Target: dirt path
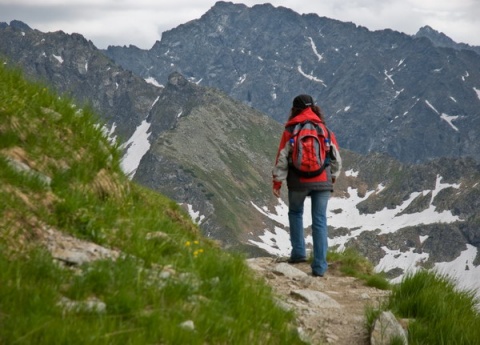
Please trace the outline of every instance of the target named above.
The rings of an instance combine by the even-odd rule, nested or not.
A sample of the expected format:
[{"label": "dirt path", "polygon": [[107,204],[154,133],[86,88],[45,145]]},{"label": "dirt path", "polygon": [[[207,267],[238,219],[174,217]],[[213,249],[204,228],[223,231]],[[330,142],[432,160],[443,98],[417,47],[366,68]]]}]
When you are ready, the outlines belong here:
[{"label": "dirt path", "polygon": [[308,263],[304,263],[293,265],[279,262],[273,258],[254,258],[248,260],[249,265],[263,277],[279,296],[280,303],[286,308],[294,308],[298,317],[298,323],[305,338],[313,344],[358,345],[369,345],[369,338],[365,324],[365,309],[368,305],[376,307],[384,300],[389,292],[365,286],[362,281],[355,278],[342,276],[334,267],[330,267],[325,277],[314,277],[310,275],[311,269]]}]

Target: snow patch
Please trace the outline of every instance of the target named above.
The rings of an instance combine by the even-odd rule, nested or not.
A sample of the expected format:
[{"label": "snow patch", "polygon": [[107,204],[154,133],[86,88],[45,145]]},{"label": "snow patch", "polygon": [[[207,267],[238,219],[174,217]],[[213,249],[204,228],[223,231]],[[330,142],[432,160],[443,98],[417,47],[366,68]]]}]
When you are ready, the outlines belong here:
[{"label": "snow patch", "polygon": [[474,87],[475,88],[473,88],[476,93],[478,98],[480,99],[480,89],[478,89]]},{"label": "snow patch", "polygon": [[320,83],[324,86],[326,87],[326,85],[323,80],[311,75],[307,74],[302,70],[301,66],[298,66],[297,69],[302,76],[306,77],[306,78],[316,82]]},{"label": "snow patch", "polygon": [[459,131],[458,127],[457,127],[451,122],[459,118],[459,116],[451,116],[444,113],[443,112],[440,116],[442,120],[446,121],[454,130]]},{"label": "snow patch", "polygon": [[240,77],[239,78],[237,84],[238,85],[242,84],[246,79],[247,75],[248,74],[244,74]]},{"label": "snow patch", "polygon": [[401,91],[396,91],[395,98],[394,96],[395,100],[404,90],[404,89],[399,90]]},{"label": "snow patch", "polygon": [[152,104],[150,108],[151,111],[155,105],[158,101],[160,97],[161,96],[157,96],[157,97]]},{"label": "snow patch", "polygon": [[110,144],[114,144],[116,142],[117,138],[114,134],[116,127],[116,123],[113,123],[110,129],[108,129],[104,124],[101,128],[101,130],[105,137],[107,138],[110,143]]},{"label": "snow patch", "polygon": [[380,272],[387,272],[391,270],[396,268],[400,268],[403,270],[403,274],[390,281],[393,283],[399,283],[403,278],[405,274],[414,273],[418,268],[418,263],[426,261],[429,257],[429,253],[414,253],[415,248],[411,248],[406,252],[402,252],[399,250],[392,250],[384,246],[382,248],[386,255],[382,258],[377,266],[375,266],[375,271]]},{"label": "snow patch", "polygon": [[454,260],[450,262],[435,263],[435,270],[441,274],[447,275],[453,279],[458,287],[462,289],[473,289],[477,291],[477,296],[480,296],[480,266],[474,266],[473,264],[478,252],[477,248],[467,243],[467,248]]},{"label": "snow patch", "polygon": [[420,234],[419,239],[421,244],[422,244],[426,241],[425,240],[429,238],[429,236],[421,236]]},{"label": "snow patch", "polygon": [[359,171],[355,171],[352,169],[350,170],[345,171],[345,175],[348,176],[353,177],[357,177],[359,173]]},{"label": "snow patch", "polygon": [[144,80],[148,83],[160,88],[161,88],[165,87],[159,83],[158,82],[155,78],[151,77],[146,78]]},{"label": "snow patch", "polygon": [[62,57],[57,55],[53,54],[53,57],[61,64],[63,64],[64,61]]},{"label": "snow patch", "polygon": [[121,149],[127,149],[121,161],[121,167],[125,174],[126,174],[131,178],[133,178],[140,162],[143,156],[147,153],[150,148],[150,143],[148,139],[151,133],[148,132],[150,128],[150,124],[145,119],[136,129],[133,134],[127,142],[121,145]]},{"label": "snow patch", "polygon": [[274,233],[265,228],[265,233],[258,238],[262,241],[258,241],[250,240],[250,242],[258,247],[263,249],[272,255],[279,256],[279,257],[288,255],[291,251],[291,246],[289,237],[289,233],[283,229],[279,227],[274,227]]},{"label": "snow patch", "polygon": [[427,100],[425,100],[425,102],[435,113],[439,114],[438,110]]},{"label": "snow patch", "polygon": [[388,71],[386,70],[384,70],[384,73],[386,77],[385,79],[391,80],[390,81],[394,86],[395,84],[395,83],[392,77],[394,75],[392,74],[388,74]]},{"label": "snow patch", "polygon": [[452,121],[453,121],[460,117],[458,116],[453,116],[443,113],[439,114],[441,113],[427,100],[425,100],[425,102],[436,114],[440,115],[440,118],[448,123],[454,130],[459,131],[459,129],[454,125],[453,125]]},{"label": "snow patch", "polygon": [[317,56],[319,62],[320,61],[323,59],[323,55],[318,52],[315,44],[313,41],[312,37],[308,37],[309,41],[310,39],[310,44],[315,55]]},{"label": "snow patch", "polygon": [[[190,204],[186,204],[189,216],[190,216],[194,223],[195,223],[198,225],[200,225],[206,217],[204,215],[200,215],[200,211],[194,211],[193,206]],[[180,205],[182,205],[181,203]]]}]

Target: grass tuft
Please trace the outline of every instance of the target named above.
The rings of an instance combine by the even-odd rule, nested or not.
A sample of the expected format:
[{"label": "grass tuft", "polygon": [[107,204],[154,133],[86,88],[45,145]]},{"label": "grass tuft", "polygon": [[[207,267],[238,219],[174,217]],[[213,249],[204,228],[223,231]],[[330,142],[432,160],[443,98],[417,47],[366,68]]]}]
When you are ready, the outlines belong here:
[{"label": "grass tuft", "polygon": [[413,275],[406,276],[402,283],[394,287],[387,307],[394,311],[400,317],[415,320],[409,324],[409,336],[412,344],[476,344],[480,338],[480,316],[476,310],[476,306],[479,302],[472,290],[458,290],[453,282],[446,276],[430,271],[420,271]]},{"label": "grass tuft", "polygon": [[327,261],[333,265],[338,267],[339,271],[346,275],[358,278],[364,281],[367,286],[373,287],[384,290],[390,289],[390,284],[382,272],[376,273],[372,264],[369,260],[362,256],[354,249],[350,248],[346,248],[343,252],[335,251],[329,251],[327,254]]}]

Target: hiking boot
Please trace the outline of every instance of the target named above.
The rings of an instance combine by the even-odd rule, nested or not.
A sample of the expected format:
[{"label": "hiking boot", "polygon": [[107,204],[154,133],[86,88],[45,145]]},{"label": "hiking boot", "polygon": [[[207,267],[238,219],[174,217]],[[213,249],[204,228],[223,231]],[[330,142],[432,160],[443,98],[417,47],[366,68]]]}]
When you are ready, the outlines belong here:
[{"label": "hiking boot", "polygon": [[306,258],[302,258],[294,259],[290,258],[287,262],[291,264],[294,264],[307,262],[307,259]]}]

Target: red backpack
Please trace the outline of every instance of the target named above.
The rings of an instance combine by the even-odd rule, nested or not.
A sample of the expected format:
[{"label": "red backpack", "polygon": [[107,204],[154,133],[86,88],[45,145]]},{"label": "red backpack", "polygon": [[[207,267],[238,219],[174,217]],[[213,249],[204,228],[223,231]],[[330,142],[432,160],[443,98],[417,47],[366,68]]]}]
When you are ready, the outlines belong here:
[{"label": "red backpack", "polygon": [[314,177],[320,175],[330,163],[330,151],[331,137],[330,132],[325,126],[326,136],[322,128],[316,122],[307,121],[296,124],[292,130],[292,136],[290,140],[291,149],[289,157],[289,165],[300,177]]}]

